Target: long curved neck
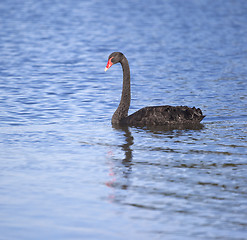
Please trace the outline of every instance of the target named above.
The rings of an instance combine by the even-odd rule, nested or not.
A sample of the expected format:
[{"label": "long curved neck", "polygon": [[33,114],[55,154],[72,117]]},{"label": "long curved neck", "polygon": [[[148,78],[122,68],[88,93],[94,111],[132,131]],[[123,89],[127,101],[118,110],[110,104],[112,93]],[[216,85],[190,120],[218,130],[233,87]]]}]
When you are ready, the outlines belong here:
[{"label": "long curved neck", "polygon": [[130,71],[128,61],[125,56],[123,58],[120,63],[121,63],[123,71],[123,80],[122,93],[121,100],[117,109],[113,115],[112,118],[112,123],[114,124],[118,124],[122,121],[121,120],[127,117],[131,99],[130,79]]}]

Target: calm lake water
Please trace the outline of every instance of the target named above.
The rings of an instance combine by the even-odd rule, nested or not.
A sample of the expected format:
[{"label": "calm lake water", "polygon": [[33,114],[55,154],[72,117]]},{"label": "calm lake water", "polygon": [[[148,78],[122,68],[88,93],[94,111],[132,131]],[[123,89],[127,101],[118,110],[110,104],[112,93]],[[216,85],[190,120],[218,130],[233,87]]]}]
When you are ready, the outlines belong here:
[{"label": "calm lake water", "polygon": [[[247,1],[201,0],[110,1],[92,0],[29,1],[1,0],[0,5],[0,222],[0,240],[67,239],[113,240],[186,239],[247,239]],[[206,115],[201,129],[170,129],[112,128],[111,117],[119,103],[122,84],[122,70],[120,65],[114,65],[106,74],[104,70],[109,54],[114,51],[122,51],[129,60],[131,70],[132,92],[131,113],[144,106],[163,105],[184,105],[200,107]]]}]

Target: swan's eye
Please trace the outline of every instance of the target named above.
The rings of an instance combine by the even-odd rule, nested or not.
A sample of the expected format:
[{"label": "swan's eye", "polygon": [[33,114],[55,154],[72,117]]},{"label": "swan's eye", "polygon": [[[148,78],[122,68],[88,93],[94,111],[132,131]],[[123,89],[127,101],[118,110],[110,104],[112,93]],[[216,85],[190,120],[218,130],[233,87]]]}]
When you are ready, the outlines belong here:
[{"label": "swan's eye", "polygon": [[115,63],[114,58],[115,57],[111,57],[109,60],[113,63]]}]

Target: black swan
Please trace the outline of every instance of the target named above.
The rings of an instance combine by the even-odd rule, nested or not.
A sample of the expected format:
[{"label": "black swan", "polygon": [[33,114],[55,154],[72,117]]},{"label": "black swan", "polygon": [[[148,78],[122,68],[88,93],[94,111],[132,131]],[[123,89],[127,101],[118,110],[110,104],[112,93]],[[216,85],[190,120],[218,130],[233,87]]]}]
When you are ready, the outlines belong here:
[{"label": "black swan", "polygon": [[169,105],[161,106],[155,106],[145,107],[132,114],[128,116],[128,112],[130,104],[131,99],[130,80],[130,71],[128,61],[124,54],[120,52],[114,52],[110,54],[105,70],[106,71],[114,64],[120,62],[122,66],[123,72],[123,83],[121,100],[119,105],[112,117],[112,125],[121,125],[144,126],[163,126],[172,125],[195,124],[199,124],[201,120],[205,117],[202,113],[201,109],[196,107],[191,108],[186,106],[167,106]]}]

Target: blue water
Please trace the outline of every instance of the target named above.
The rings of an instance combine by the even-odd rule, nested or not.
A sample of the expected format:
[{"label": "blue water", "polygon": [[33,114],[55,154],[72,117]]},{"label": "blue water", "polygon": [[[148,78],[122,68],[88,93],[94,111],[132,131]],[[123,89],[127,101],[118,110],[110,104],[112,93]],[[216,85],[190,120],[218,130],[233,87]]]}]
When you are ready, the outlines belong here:
[{"label": "blue water", "polygon": [[[0,235],[0,240],[67,239],[122,240],[131,239],[247,239],[247,50],[247,4],[246,0],[232,1],[215,0],[119,1],[82,0],[36,1],[1,0],[0,5]],[[109,54],[114,51],[122,51],[129,60],[131,70],[132,92],[131,113],[144,106],[163,105],[184,105],[200,107],[206,116],[201,129],[167,129],[115,128],[111,127],[111,117],[120,102],[122,70],[120,65],[114,65],[105,74],[104,70]]]}]

